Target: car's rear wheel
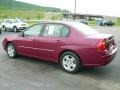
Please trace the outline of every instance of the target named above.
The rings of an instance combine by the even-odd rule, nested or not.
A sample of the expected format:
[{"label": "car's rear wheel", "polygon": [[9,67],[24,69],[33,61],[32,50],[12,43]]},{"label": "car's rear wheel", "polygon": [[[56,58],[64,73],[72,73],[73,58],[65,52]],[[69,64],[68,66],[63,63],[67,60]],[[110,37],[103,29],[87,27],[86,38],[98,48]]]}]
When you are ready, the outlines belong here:
[{"label": "car's rear wheel", "polygon": [[17,56],[16,49],[14,45],[15,44],[9,43],[8,43],[7,47],[6,51],[7,49],[7,53],[10,58],[15,58]]},{"label": "car's rear wheel", "polygon": [[81,69],[82,65],[81,65],[79,57],[74,53],[72,52],[65,52],[61,55],[60,60],[60,64],[63,69],[67,72],[72,73],[76,73]]},{"label": "car's rear wheel", "polygon": [[15,32],[17,32],[17,27],[15,25],[13,28],[14,33]]}]

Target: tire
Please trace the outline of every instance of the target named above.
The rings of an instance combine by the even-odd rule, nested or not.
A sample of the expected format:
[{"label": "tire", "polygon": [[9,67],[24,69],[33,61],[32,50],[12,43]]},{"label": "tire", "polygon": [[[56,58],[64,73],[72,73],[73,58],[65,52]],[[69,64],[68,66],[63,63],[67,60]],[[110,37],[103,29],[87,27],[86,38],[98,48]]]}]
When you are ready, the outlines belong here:
[{"label": "tire", "polygon": [[15,25],[13,28],[14,33],[15,32],[17,32],[17,27]]},{"label": "tire", "polygon": [[2,30],[4,31],[8,31],[7,30],[5,26],[2,26]]},{"label": "tire", "polygon": [[8,43],[7,47],[6,48],[7,53],[10,58],[15,58],[17,55],[15,46],[11,43]]},{"label": "tire", "polygon": [[82,67],[79,57],[74,53],[72,52],[65,52],[61,55],[60,60],[60,64],[63,69],[64,70],[69,73],[78,73],[79,71]]}]

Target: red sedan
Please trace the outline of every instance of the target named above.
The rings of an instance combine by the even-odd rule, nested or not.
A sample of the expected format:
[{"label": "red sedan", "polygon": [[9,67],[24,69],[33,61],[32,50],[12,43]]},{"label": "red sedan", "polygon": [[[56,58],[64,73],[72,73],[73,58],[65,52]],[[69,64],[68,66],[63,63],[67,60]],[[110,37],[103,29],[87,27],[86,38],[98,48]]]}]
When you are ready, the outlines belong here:
[{"label": "red sedan", "polygon": [[24,31],[18,35],[4,38],[3,42],[3,46],[7,53],[10,58],[14,58],[18,55],[23,55],[32,57],[40,59],[54,62],[59,63],[64,70],[70,73],[75,73],[79,71],[81,67],[85,66],[86,67],[92,67],[103,66],[107,64],[111,61],[112,61],[115,55],[116,55],[117,49],[116,44],[115,44],[113,35],[109,34],[103,34],[99,33],[93,29],[88,26],[78,22],[59,22],[51,21],[47,21],[45,22],[41,22],[37,24],[31,26]]}]

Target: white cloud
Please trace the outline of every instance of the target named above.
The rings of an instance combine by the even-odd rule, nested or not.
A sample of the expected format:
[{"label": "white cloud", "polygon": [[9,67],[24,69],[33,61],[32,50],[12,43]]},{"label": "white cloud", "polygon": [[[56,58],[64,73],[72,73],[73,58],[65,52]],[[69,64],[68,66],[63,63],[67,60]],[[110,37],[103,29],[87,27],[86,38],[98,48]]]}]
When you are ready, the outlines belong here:
[{"label": "white cloud", "polygon": [[[82,13],[97,14],[104,15],[115,16],[119,16],[120,18],[120,13],[118,9],[120,8],[119,4],[120,2],[119,0],[77,0],[77,13]],[[56,7],[58,8],[70,10],[72,12],[74,12],[74,1],[76,0],[18,0],[16,1],[20,1],[34,4],[44,6],[52,7]]]}]

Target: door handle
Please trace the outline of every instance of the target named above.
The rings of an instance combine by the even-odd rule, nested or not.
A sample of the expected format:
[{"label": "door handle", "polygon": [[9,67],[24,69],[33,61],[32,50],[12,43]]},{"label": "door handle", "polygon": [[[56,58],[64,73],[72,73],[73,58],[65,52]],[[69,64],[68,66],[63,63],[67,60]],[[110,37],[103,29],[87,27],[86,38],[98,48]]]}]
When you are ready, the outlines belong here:
[{"label": "door handle", "polygon": [[58,43],[62,43],[62,41],[61,40],[57,40]]}]

